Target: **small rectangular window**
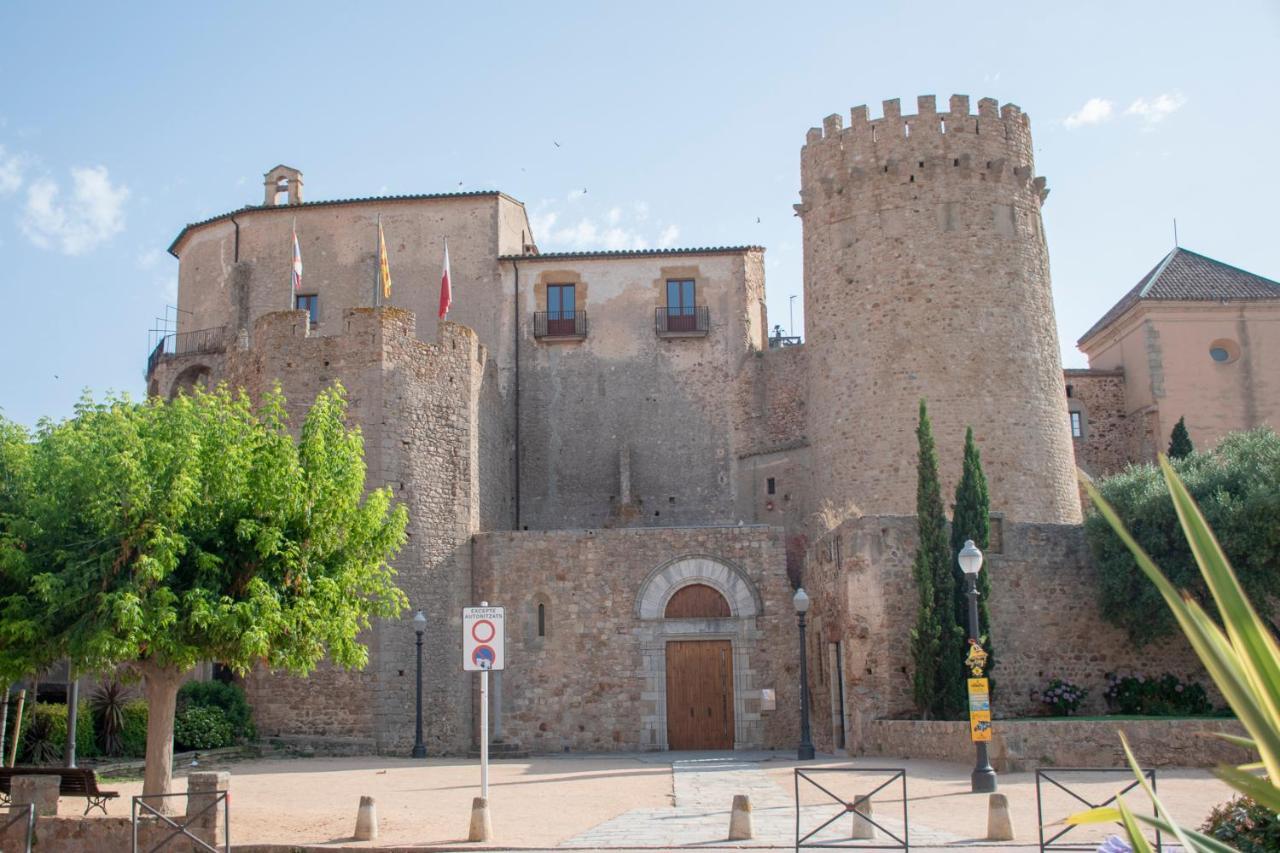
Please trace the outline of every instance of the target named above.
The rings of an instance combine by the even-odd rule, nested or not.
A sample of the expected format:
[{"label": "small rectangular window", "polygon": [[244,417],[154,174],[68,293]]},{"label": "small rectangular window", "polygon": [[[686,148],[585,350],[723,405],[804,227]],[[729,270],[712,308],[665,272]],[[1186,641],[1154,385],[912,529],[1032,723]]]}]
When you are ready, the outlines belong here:
[{"label": "small rectangular window", "polygon": [[770,495],[774,495],[776,492],[776,485],[775,478],[771,477],[767,479],[767,493]]},{"label": "small rectangular window", "polygon": [[296,310],[304,310],[308,312],[310,326],[314,328],[318,325],[318,295],[314,294],[298,294],[296,298]]},{"label": "small rectangular window", "polygon": [[691,316],[695,313],[696,301],[696,286],[694,280],[679,280],[673,279],[667,281],[667,307],[669,316]]},{"label": "small rectangular window", "polygon": [[1078,438],[1082,437],[1082,426],[1081,413],[1077,411],[1070,412],[1071,433],[1074,438]]}]

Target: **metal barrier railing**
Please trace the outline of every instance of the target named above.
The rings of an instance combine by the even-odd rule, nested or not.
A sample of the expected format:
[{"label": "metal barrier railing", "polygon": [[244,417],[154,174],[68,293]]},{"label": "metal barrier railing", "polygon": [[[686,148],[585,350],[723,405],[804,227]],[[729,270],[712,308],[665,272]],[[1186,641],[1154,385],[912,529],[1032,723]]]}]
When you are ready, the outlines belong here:
[{"label": "metal barrier railing", "polygon": [[184,332],[167,334],[159,340],[149,356],[147,366],[147,376],[151,374],[162,359],[168,356],[178,356],[196,354],[217,353],[225,351],[227,344],[227,326],[220,326]]},{"label": "metal barrier railing", "polygon": [[[147,849],[147,853],[155,853],[176,840],[185,838],[194,844],[196,848],[215,853],[219,853],[219,849],[188,831],[190,827],[207,814],[215,813],[220,803],[223,810],[223,839],[221,853],[230,853],[229,828],[229,791],[222,790],[217,792],[197,793],[190,792],[165,794],[139,795],[132,798],[131,818],[132,830],[132,853],[139,853],[139,819],[148,813],[171,828],[172,832],[157,844]],[[196,813],[183,815],[180,822],[172,817],[162,813],[144,801],[181,797],[189,798],[195,796],[207,796],[211,801]]]},{"label": "metal barrier railing", "polygon": [[[795,769],[796,830],[795,835],[795,850],[805,847],[909,850],[909,827],[905,768],[871,768],[857,767],[853,768],[827,768]],[[823,793],[840,811],[805,833],[802,824],[801,784],[802,780]],[[880,776],[887,774],[887,778],[865,793],[860,793],[850,800],[833,792],[813,777],[821,774],[854,774]],[[896,784],[900,783],[902,810],[901,836],[877,820],[871,807],[876,795]],[[848,837],[818,836],[839,820],[846,817],[861,824],[865,832],[861,835],[852,827]],[[879,830],[891,843],[875,843],[875,830]]]},{"label": "metal barrier railing", "polygon": [[[1070,813],[1112,805],[1118,797],[1138,787],[1140,783],[1128,768],[1054,768],[1050,770],[1037,769],[1036,774],[1036,788],[1037,818],[1039,830],[1039,847],[1041,851],[1096,851],[1100,842],[1094,840],[1086,841],[1082,839],[1059,841],[1069,833],[1078,829],[1078,825],[1068,825],[1049,837],[1045,836],[1044,792],[1042,782],[1048,790],[1057,789],[1069,796],[1073,801]],[[1095,802],[1078,789],[1082,782],[1075,781],[1076,789],[1068,787],[1066,779],[1053,777],[1065,774],[1085,774],[1121,774],[1131,779],[1128,785],[1099,802]],[[1154,792],[1156,788],[1156,773],[1154,769],[1142,771]],[[1155,850],[1161,850],[1161,832],[1155,827]],[[1069,815],[1062,815],[1053,821],[1054,827]],[[1160,817],[1158,807],[1154,812],[1155,817]]]},{"label": "metal barrier railing", "polygon": [[4,838],[13,825],[25,822],[26,827],[24,853],[31,853],[33,843],[35,824],[35,805],[30,804],[10,806],[10,812],[7,819],[0,822],[0,839]]}]

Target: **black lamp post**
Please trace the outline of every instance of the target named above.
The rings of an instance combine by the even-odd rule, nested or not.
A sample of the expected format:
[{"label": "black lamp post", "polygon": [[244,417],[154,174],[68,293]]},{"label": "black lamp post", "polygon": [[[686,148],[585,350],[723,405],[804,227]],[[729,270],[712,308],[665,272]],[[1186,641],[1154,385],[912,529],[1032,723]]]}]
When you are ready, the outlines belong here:
[{"label": "black lamp post", "polygon": [[[972,540],[967,540],[958,555],[958,562],[966,578],[969,616],[968,634],[971,641],[978,642],[979,620],[977,578],[983,563],[983,555]],[[983,741],[975,741],[976,757],[975,767],[971,775],[971,791],[977,793],[989,793],[997,790],[997,773],[990,765],[987,743]]]},{"label": "black lamp post", "polygon": [[423,639],[427,621],[423,612],[419,609],[413,619],[416,635],[416,726],[415,743],[410,756],[416,758],[426,758],[427,754],[423,736],[422,707],[422,696],[423,676],[422,661]]},{"label": "black lamp post", "polygon": [[793,596],[793,604],[798,616],[800,647],[800,694],[801,738],[797,753],[798,760],[812,760],[815,756],[815,750],[811,740],[809,712],[806,641],[805,636],[805,615],[810,605],[810,599],[801,587]]}]

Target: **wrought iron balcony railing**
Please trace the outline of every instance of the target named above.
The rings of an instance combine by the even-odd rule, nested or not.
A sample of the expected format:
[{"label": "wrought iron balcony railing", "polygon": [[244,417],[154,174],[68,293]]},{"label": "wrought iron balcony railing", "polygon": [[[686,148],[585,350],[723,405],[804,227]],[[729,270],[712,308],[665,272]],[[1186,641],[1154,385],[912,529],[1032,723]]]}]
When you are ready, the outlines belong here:
[{"label": "wrought iron balcony railing", "polygon": [[151,374],[162,359],[169,356],[180,356],[185,355],[223,352],[226,348],[226,326],[210,328],[179,333],[172,333],[165,336],[158,342],[148,358],[147,375]]},{"label": "wrought iron balcony railing", "polygon": [[581,338],[586,337],[588,330],[588,324],[587,313],[582,310],[538,312],[534,313],[534,338]]},{"label": "wrought iron balcony railing", "polygon": [[705,306],[668,306],[656,308],[655,326],[657,334],[707,334],[709,330],[709,308]]}]

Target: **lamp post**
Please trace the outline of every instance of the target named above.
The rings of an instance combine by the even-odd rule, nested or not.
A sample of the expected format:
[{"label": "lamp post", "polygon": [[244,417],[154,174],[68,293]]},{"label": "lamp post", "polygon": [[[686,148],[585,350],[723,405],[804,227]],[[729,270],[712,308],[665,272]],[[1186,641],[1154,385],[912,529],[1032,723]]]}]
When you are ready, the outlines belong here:
[{"label": "lamp post", "polygon": [[[969,639],[974,643],[978,642],[979,622],[977,579],[983,563],[983,555],[971,539],[966,541],[958,556],[958,562],[966,578],[969,616],[968,627]],[[986,741],[975,741],[976,755],[975,767],[971,775],[971,791],[977,793],[993,793],[997,787],[997,773],[990,765]]]},{"label": "lamp post", "polygon": [[423,639],[427,620],[422,610],[418,610],[413,619],[416,636],[416,716],[415,743],[410,756],[416,758],[427,758],[423,736],[422,707],[422,696],[423,676],[422,661]]},{"label": "lamp post", "polygon": [[805,636],[805,615],[810,605],[810,599],[803,588],[799,588],[792,599],[798,618],[800,649],[800,693],[801,739],[798,747],[797,756],[799,760],[812,760],[816,755],[811,739],[809,713],[806,640]]}]

